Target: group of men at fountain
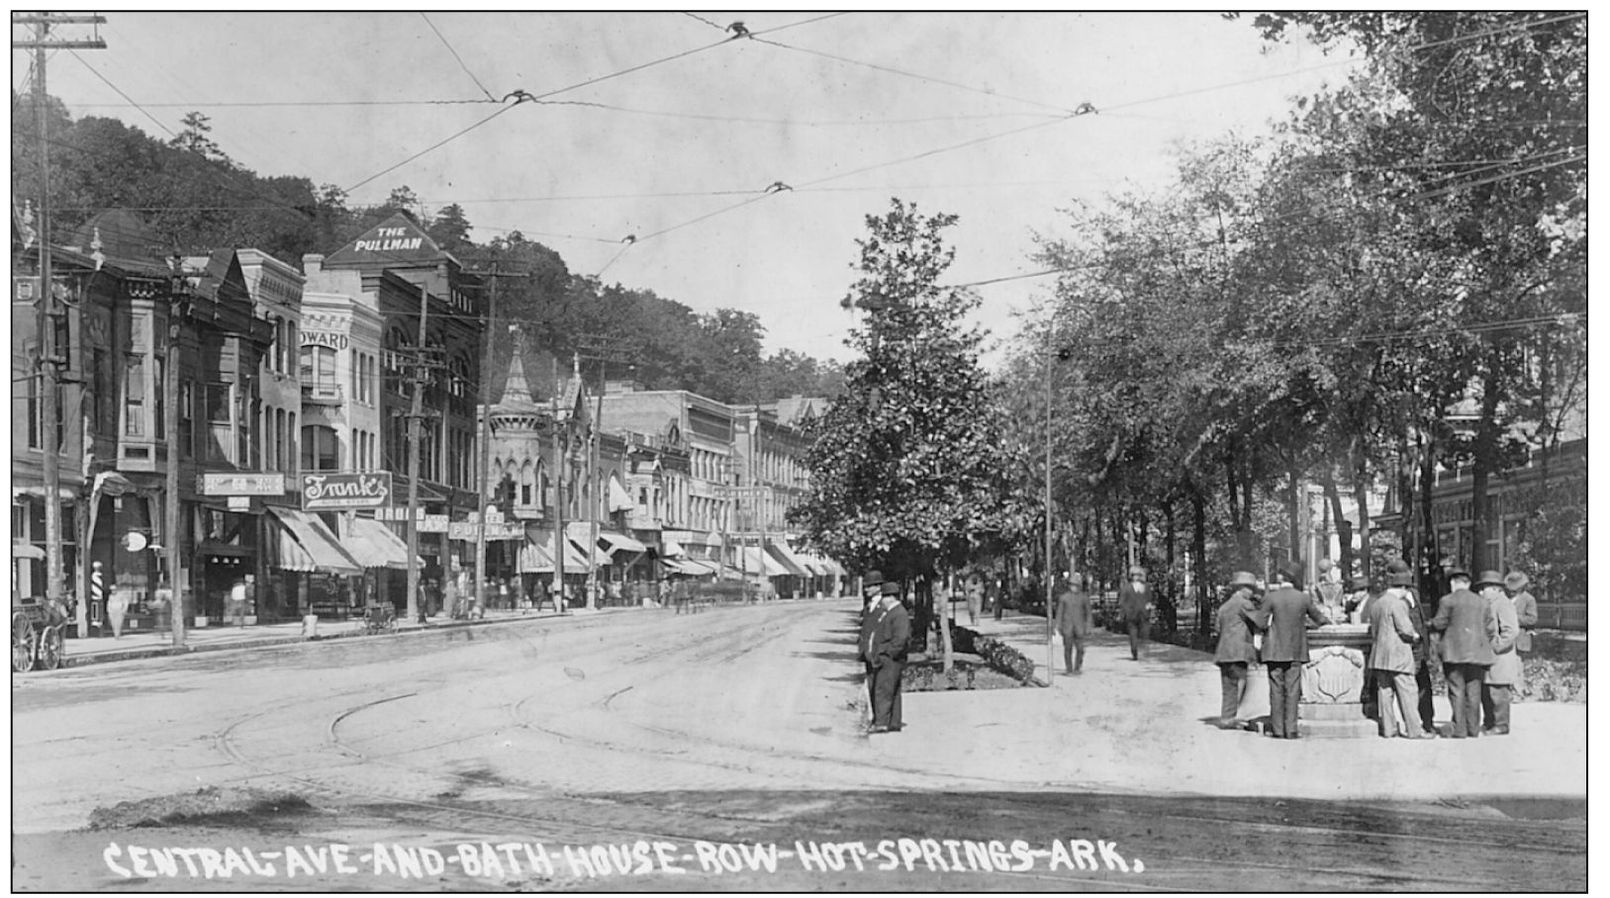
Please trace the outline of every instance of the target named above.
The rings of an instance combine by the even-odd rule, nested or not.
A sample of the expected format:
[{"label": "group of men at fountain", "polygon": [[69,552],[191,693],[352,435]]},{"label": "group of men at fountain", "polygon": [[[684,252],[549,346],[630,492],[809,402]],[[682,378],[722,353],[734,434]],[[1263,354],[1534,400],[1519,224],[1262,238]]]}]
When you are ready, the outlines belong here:
[{"label": "group of men at fountain", "polygon": [[1465,569],[1447,571],[1450,592],[1429,609],[1416,590],[1412,573],[1403,561],[1391,562],[1383,578],[1356,577],[1343,589],[1327,560],[1319,562],[1321,577],[1312,590],[1303,591],[1297,566],[1282,566],[1265,591],[1251,572],[1234,573],[1217,614],[1218,641],[1215,656],[1222,677],[1221,728],[1242,728],[1238,712],[1246,692],[1249,666],[1261,662],[1269,678],[1269,735],[1297,740],[1302,670],[1308,659],[1308,627],[1336,623],[1367,624],[1369,648],[1363,703],[1384,738],[1424,739],[1439,735],[1433,721],[1431,663],[1441,663],[1452,713],[1447,739],[1509,734],[1511,694],[1522,682],[1521,654],[1531,650],[1538,609],[1524,573],[1484,571],[1474,581]]}]

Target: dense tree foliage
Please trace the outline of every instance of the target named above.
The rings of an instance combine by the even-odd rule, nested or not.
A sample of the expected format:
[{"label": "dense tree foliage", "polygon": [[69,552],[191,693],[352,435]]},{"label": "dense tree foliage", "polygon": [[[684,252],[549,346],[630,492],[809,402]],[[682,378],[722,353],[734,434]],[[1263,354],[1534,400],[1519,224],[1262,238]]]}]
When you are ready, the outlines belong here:
[{"label": "dense tree foliage", "polygon": [[[1111,567],[1118,559],[1099,553],[1104,522],[1109,546],[1188,505],[1208,581],[1227,569],[1296,555],[1309,507],[1302,484],[1321,484],[1331,519],[1349,542],[1339,497],[1349,491],[1359,503],[1387,485],[1429,526],[1430,478],[1439,464],[1473,470],[1475,527],[1454,546],[1439,545],[1434,526],[1418,527],[1419,546],[1403,544],[1409,514],[1386,540],[1371,539],[1367,513],[1358,519],[1363,545],[1383,544],[1420,562],[1430,590],[1444,560],[1483,567],[1497,515],[1488,495],[1492,479],[1525,454],[1557,443],[1563,422],[1582,417],[1586,365],[1585,18],[1554,13],[1407,13],[1261,15],[1254,23],[1272,40],[1294,29],[1330,46],[1350,42],[1369,55],[1360,73],[1342,88],[1302,101],[1280,137],[1258,145],[1229,138],[1181,152],[1177,182],[1164,191],[1113,196],[1104,206],[1071,209],[1066,229],[1041,241],[1042,260],[1065,270],[1049,310],[1063,359],[1054,366],[1058,513],[1089,537],[1082,556]],[[1516,496],[1506,513],[1527,512],[1532,528],[1520,546],[1541,572],[1580,569],[1580,515],[1545,498],[1547,489]],[[1042,372],[1044,321],[1024,336],[1012,377],[1020,395],[1035,395]],[[1154,547],[1140,554],[1155,566],[1167,564]],[[1371,552],[1351,567],[1368,571]]]}]

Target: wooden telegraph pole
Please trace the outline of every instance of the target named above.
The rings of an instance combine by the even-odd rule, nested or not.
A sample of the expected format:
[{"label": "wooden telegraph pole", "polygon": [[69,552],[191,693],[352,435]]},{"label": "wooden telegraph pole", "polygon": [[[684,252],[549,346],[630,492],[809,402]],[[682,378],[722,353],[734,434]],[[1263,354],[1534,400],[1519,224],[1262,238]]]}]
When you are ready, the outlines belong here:
[{"label": "wooden telegraph pole", "polygon": [[409,620],[418,620],[421,612],[418,601],[418,591],[420,575],[418,564],[418,488],[421,464],[420,451],[423,412],[423,392],[432,363],[426,357],[427,328],[429,296],[427,287],[423,282],[420,286],[420,315],[417,345],[413,362],[411,409],[408,418],[409,487],[406,531],[407,547],[406,614]]},{"label": "wooden telegraph pole", "polygon": [[[33,40],[12,41],[12,48],[35,50],[34,99],[38,133],[40,191],[38,221],[39,261],[38,362],[41,385],[41,418],[42,478],[44,482],[44,516],[46,543],[46,599],[52,606],[64,606],[64,588],[60,462],[61,447],[57,427],[61,411],[59,390],[60,366],[66,365],[65,347],[55,346],[56,320],[67,313],[57,307],[51,261],[47,70],[47,50],[72,49],[105,49],[105,42],[97,36],[87,40],[54,39],[50,35],[52,26],[66,24],[103,24],[106,18],[100,16],[42,13],[13,13],[12,24],[33,25]],[[79,552],[87,552],[88,545],[82,545]],[[87,635],[81,626],[79,636]],[[177,461],[170,456],[169,465]]]},{"label": "wooden telegraph pole", "polygon": [[486,579],[486,518],[488,502],[487,494],[490,458],[490,428],[492,340],[497,311],[497,287],[499,277],[530,277],[527,273],[500,272],[495,262],[492,271],[475,271],[467,273],[491,279],[487,319],[483,335],[482,357],[480,367],[480,412],[477,434],[479,445],[477,464],[477,485],[475,569],[475,602],[477,608],[485,608],[484,586]]}]

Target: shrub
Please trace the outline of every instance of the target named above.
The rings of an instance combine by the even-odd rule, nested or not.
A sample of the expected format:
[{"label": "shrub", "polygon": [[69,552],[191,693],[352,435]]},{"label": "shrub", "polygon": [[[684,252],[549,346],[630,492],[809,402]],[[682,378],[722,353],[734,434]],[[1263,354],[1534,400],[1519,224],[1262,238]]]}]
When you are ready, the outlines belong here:
[{"label": "shrub", "polygon": [[1025,683],[1033,681],[1034,663],[1020,652],[1003,642],[980,634],[970,629],[952,624],[953,649],[977,655],[991,668]]}]

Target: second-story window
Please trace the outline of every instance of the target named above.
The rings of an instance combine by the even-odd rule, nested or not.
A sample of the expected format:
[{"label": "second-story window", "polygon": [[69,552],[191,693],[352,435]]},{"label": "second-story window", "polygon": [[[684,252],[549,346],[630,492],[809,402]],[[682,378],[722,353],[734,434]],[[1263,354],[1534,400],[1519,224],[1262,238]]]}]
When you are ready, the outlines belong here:
[{"label": "second-story window", "polygon": [[336,382],[336,350],[330,347],[320,346],[303,346],[300,353],[300,376],[304,384],[311,383],[331,385]]},{"label": "second-story window", "polygon": [[125,367],[125,436],[144,436],[146,388],[144,373],[144,356],[136,353],[127,355]]}]

